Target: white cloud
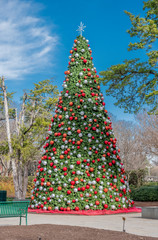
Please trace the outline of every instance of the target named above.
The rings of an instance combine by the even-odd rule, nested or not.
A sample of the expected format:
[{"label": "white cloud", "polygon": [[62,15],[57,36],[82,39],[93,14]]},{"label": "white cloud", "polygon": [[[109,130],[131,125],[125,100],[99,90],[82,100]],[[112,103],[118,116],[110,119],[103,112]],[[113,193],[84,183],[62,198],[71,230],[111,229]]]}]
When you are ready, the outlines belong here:
[{"label": "white cloud", "polygon": [[51,27],[46,25],[46,22],[41,18],[37,17],[37,13],[40,9],[41,6],[29,1],[13,0],[0,0],[0,76],[4,75],[8,79],[13,80],[17,79],[21,79],[27,74],[32,73],[36,73],[45,68],[48,67],[53,60],[53,55],[58,41],[58,37],[52,33]]}]

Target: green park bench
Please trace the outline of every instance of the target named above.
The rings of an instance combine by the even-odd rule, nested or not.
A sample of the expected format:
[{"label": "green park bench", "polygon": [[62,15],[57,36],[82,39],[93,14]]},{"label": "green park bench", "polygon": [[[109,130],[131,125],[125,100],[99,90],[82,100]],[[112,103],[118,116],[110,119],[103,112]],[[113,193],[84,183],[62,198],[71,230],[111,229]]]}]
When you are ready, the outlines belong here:
[{"label": "green park bench", "polygon": [[30,203],[29,201],[2,201],[4,202],[0,202],[0,218],[5,218],[16,217],[20,217],[20,221],[19,225],[21,225],[21,219],[22,217],[26,218],[26,226],[27,224],[27,219],[28,207]]}]

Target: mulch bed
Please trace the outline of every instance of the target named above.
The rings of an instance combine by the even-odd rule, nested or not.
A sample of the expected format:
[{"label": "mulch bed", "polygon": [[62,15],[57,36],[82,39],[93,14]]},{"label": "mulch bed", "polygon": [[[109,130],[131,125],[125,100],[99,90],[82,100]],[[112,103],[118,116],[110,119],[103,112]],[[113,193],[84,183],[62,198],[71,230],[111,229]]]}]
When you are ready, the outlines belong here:
[{"label": "mulch bed", "polygon": [[158,238],[139,236],[122,232],[105,230],[94,229],[85,227],[64,226],[58,225],[34,225],[30,226],[6,226],[0,227],[0,240],[88,240],[115,240],[113,239],[122,240],[151,240],[158,239]]}]

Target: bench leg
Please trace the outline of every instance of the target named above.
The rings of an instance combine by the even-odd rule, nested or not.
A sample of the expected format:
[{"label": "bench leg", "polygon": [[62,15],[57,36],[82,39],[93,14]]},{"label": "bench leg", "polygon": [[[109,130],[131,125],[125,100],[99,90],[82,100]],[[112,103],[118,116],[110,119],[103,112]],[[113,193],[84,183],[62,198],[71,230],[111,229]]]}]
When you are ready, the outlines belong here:
[{"label": "bench leg", "polygon": [[21,215],[20,217],[20,221],[19,225],[21,225]]}]

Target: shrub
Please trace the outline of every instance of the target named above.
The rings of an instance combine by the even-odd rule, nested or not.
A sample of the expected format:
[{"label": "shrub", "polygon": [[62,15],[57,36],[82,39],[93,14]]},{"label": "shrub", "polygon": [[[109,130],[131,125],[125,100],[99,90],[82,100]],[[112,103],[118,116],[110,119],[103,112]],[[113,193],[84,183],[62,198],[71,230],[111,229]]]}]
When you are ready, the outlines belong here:
[{"label": "shrub", "polygon": [[143,186],[141,187],[136,189],[132,189],[131,194],[131,198],[135,201],[158,201],[158,186]]},{"label": "shrub", "polygon": [[[0,190],[6,190],[7,192],[7,196],[13,198],[11,197],[15,197],[15,193],[14,189],[13,178],[11,177],[0,177]],[[31,191],[33,188],[34,183],[33,181],[34,177],[33,176],[29,176],[28,179],[28,184],[27,189],[26,198],[31,196]]]},{"label": "shrub", "polygon": [[139,170],[134,170],[127,172],[129,175],[129,184],[133,186],[138,187],[142,186],[144,182],[144,179],[147,173],[146,169],[137,169]]},{"label": "shrub", "polygon": [[143,185],[148,186],[150,187],[151,186],[158,186],[158,182],[147,182]]},{"label": "shrub", "polygon": [[0,177],[0,190],[6,190],[7,192],[7,196],[14,196],[15,194],[14,188],[13,179],[12,177]]}]

